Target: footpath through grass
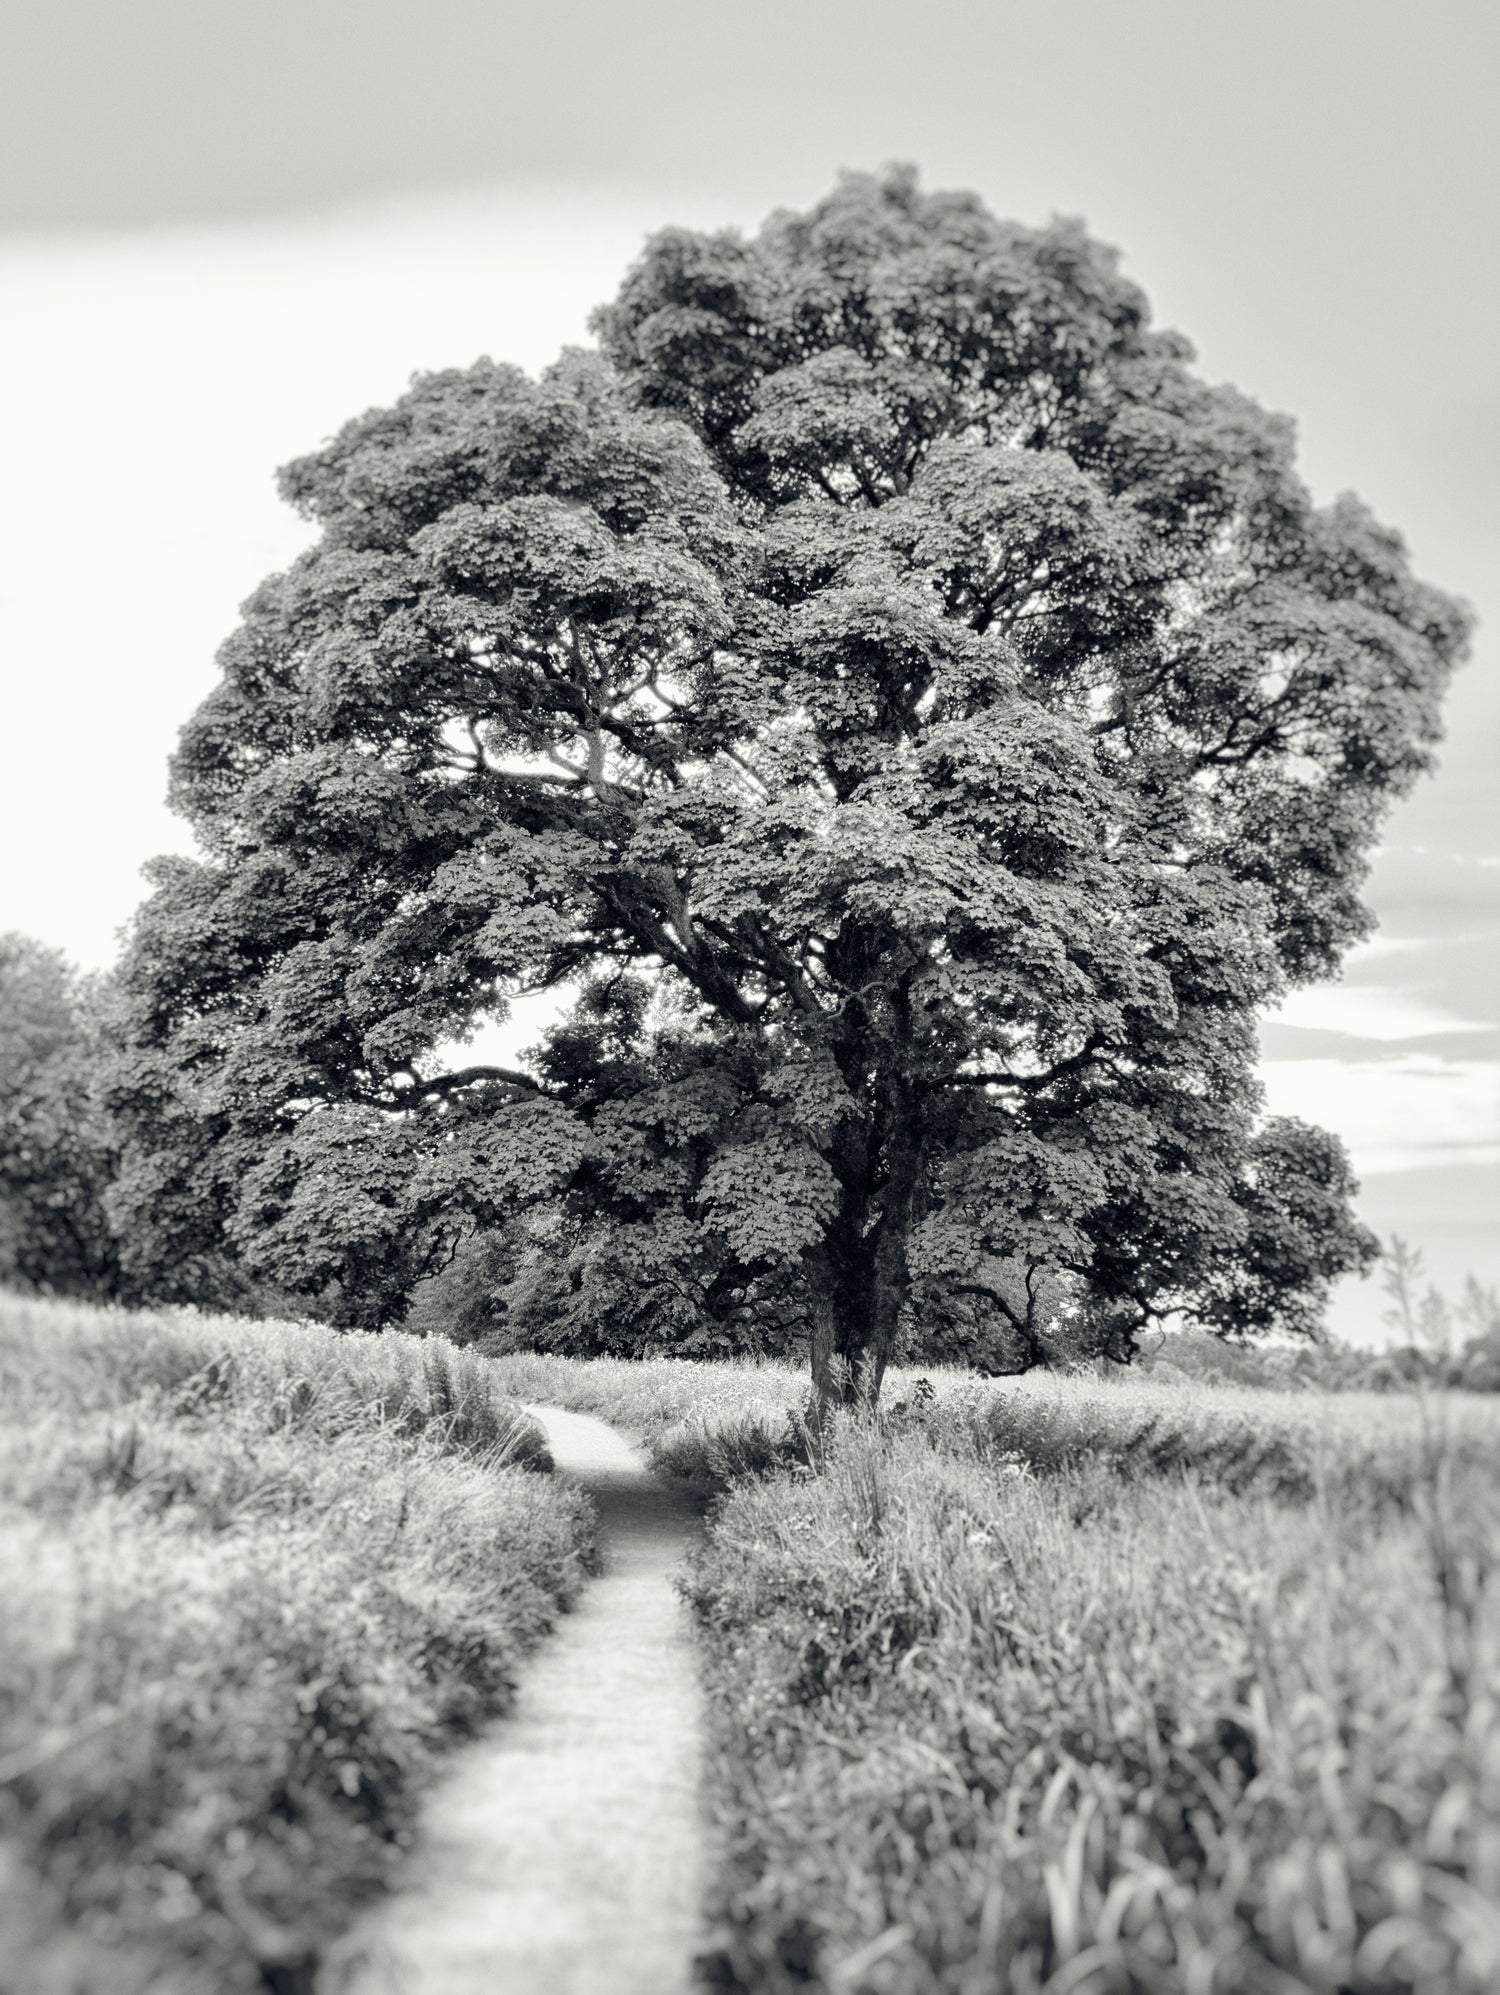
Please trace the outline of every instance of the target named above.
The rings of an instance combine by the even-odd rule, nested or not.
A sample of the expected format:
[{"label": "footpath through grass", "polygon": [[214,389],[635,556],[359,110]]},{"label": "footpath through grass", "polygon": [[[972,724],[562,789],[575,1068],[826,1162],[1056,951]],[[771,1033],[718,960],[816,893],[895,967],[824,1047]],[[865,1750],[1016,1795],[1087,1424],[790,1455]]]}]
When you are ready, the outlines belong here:
[{"label": "footpath through grass", "polygon": [[688,1585],[705,1647],[711,1726],[710,1806],[725,1857],[707,1985],[777,1995],[1483,1995],[1500,1986],[1500,1411],[1494,1399],[1274,1392],[1080,1378],[991,1383],[946,1373],[894,1376],[880,1421],[840,1418],[819,1454],[787,1414],[804,1403],[805,1381],[781,1367],[594,1364],[522,1359],[501,1365],[509,1389],[599,1411],[646,1434],[661,1461],[722,1490]]},{"label": "footpath through grass", "polygon": [[810,1398],[806,1368],[773,1361],[698,1362],[672,1359],[573,1359],[547,1354],[518,1353],[493,1359],[494,1377],[516,1400],[551,1404],[603,1418],[644,1442],[656,1468],[692,1486],[705,1499],[746,1474],[761,1473],[806,1456],[799,1425]]},{"label": "footpath through grass", "polygon": [[502,1393],[485,1362],[440,1343],[339,1336],[317,1326],[245,1322],[172,1311],[128,1314],[0,1297],[0,1971],[0,1995],[203,1995],[311,1989],[319,1952],[398,1861],[435,1756],[508,1702],[516,1663],[578,1588],[592,1541],[588,1503],[549,1476],[541,1434]]}]

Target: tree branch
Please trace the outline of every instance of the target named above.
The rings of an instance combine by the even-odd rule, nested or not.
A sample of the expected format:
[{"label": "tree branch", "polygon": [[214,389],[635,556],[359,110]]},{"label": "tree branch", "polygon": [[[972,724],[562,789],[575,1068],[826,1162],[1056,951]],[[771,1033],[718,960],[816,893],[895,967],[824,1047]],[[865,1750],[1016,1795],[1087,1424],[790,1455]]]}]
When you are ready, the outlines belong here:
[{"label": "tree branch", "polygon": [[574,789],[584,787],[585,779],[577,773],[553,775],[547,772],[513,771],[486,764],[486,773],[501,781],[523,785],[535,785]]},{"label": "tree branch", "polygon": [[671,965],[711,1004],[741,1025],[753,1023],[759,1012],[690,928],[691,943],[677,941],[658,916],[643,906],[628,904],[610,882],[601,886],[602,895],[624,929],[640,943]]},{"label": "tree branch", "polygon": [[400,1102],[414,1095],[425,1097],[445,1093],[483,1081],[497,1081],[533,1094],[544,1094],[543,1085],[533,1077],[521,1071],[493,1065],[479,1064],[425,1080],[417,1079],[412,1087],[400,1091],[396,1098]]},{"label": "tree branch", "polygon": [[1018,1089],[1024,1092],[1038,1092],[1089,1062],[1102,1048],[1103,1040],[1096,1033],[1077,1052],[1057,1062],[1042,1075],[1018,1075],[1006,1072],[957,1073],[942,1077],[940,1085],[956,1087],[977,1087],[994,1086]]}]

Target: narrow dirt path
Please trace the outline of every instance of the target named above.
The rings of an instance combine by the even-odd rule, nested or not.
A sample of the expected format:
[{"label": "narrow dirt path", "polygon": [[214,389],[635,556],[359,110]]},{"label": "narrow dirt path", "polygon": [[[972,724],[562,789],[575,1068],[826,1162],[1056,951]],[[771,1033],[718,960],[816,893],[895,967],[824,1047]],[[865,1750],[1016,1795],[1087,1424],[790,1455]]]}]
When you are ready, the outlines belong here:
[{"label": "narrow dirt path", "polygon": [[460,1755],[429,1801],[405,1888],[377,1908],[339,1948],[319,1984],[328,1995],[688,1995],[691,1958],[699,1942],[703,1853],[698,1803],[701,1727],[696,1661],[686,1610],[670,1581],[696,1527],[690,1509],[654,1476],[638,1449],[600,1420],[551,1408],[530,1407],[545,1429],[558,1468],[580,1479],[598,1505],[605,1567],[527,1665],[512,1714]]}]

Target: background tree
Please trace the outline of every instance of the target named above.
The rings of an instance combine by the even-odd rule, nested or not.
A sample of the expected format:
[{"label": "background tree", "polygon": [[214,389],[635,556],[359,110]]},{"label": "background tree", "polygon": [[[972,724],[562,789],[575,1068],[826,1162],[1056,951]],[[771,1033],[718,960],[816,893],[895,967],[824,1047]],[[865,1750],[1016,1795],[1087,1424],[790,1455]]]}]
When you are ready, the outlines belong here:
[{"label": "background tree", "polygon": [[[135,1023],[120,1096],[151,1164],[130,1216],[140,1255],[168,1264],[193,1229],[354,1324],[382,1321],[477,1228],[504,1236],[489,1257],[513,1334],[580,1348],[719,1350],[809,1338],[825,1390],[841,1359],[877,1378],[901,1337],[1017,1370],[1062,1347],[1127,1355],[1142,1324],[1181,1309],[1222,1330],[1310,1326],[1328,1281],[1375,1251],[1349,1214],[1349,1168],[1332,1137],[1259,1117],[1254,1010],[1294,982],[1327,974],[1370,923],[1357,894],[1382,810],[1425,768],[1444,681],[1466,638],[1461,609],[1410,576],[1400,542],[1351,499],[1318,509],[1294,474],[1291,426],[1192,374],[1187,343],[1150,327],[1145,298],[1075,225],[1027,230],[901,175],[848,179],[810,215],[778,215],[756,236],[657,236],[597,324],[603,355],[569,354],[538,383],[491,363],[427,378],[285,473],[286,494],[323,529],[319,545],[257,593],[222,656],[224,679],[183,735],[174,784],[206,857],[162,863],[126,969]],[[524,990],[565,996],[567,1013],[520,1068],[455,1064],[442,1050]]]},{"label": "background tree", "polygon": [[115,1162],[112,1132],[96,1097],[99,991],[74,973],[60,953],[14,931],[0,936],[0,1282],[39,1293],[105,1299],[114,1294],[119,1268],[104,1202]]}]

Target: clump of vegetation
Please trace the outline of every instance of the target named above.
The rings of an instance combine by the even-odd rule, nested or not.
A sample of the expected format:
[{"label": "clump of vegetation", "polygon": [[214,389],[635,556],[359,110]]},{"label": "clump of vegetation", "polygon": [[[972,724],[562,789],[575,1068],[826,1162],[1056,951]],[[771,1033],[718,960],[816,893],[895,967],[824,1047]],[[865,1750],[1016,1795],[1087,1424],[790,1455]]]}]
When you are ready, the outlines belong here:
[{"label": "clump of vegetation", "polygon": [[516,1399],[544,1402],[603,1417],[641,1438],[657,1470],[688,1486],[704,1502],[744,1475],[766,1473],[808,1459],[808,1383],[806,1375],[788,1363],[743,1359],[711,1364],[666,1358],[635,1360],[608,1358],[585,1360],[540,1353],[511,1353],[493,1359],[493,1375]]},{"label": "clump of vegetation", "polygon": [[[884,1422],[841,1415],[828,1431],[820,1471],[741,1480],[719,1506],[690,1584],[709,1659],[714,1803],[727,1857],[720,1943],[705,1972],[720,1988],[909,1995],[996,1989],[1075,1995],[1290,1995],[1296,1990],[1480,1992],[1500,1976],[1496,1691],[1500,1691],[1500,1488],[1493,1449],[1460,1447],[1417,1408],[1348,1399],[1329,1456],[1358,1453],[1357,1418],[1371,1419],[1370,1452],[1388,1443],[1392,1412],[1410,1415],[1415,1446],[1404,1508],[1363,1500],[1356,1481],[1234,1471],[1218,1395],[1183,1393],[1206,1436],[1169,1462],[1107,1423],[1104,1392],[1014,1393],[942,1407],[945,1380]],[[1292,1447],[1297,1432],[1280,1407],[1271,1429]]]},{"label": "clump of vegetation", "polygon": [[936,1445],[967,1444],[984,1460],[1021,1460],[1042,1477],[1085,1466],[1124,1481],[1188,1475],[1233,1495],[1264,1494],[1290,1500],[1327,1499],[1412,1509],[1430,1473],[1435,1422],[1447,1455],[1461,1466],[1480,1468],[1492,1458],[1500,1425],[1489,1403],[1456,1396],[1431,1409],[1411,1398],[1226,1387],[1182,1390],[1148,1377],[1037,1377],[982,1387],[939,1375],[938,1387],[930,1400],[893,1404],[887,1419],[925,1428]]},{"label": "clump of vegetation", "polygon": [[115,1138],[91,1086],[99,1065],[100,980],[81,978],[59,953],[17,932],[0,933],[0,1152],[0,1282],[19,1289],[100,1299],[111,1296],[118,1282],[118,1250],[105,1213],[105,1196],[115,1165]]},{"label": "clump of vegetation", "polygon": [[1500,1292],[1469,1275],[1456,1305],[1426,1279],[1421,1252],[1396,1235],[1387,1250],[1383,1281],[1389,1301],[1384,1320],[1403,1340],[1387,1357],[1403,1382],[1491,1391],[1500,1390]]},{"label": "clump of vegetation", "polygon": [[0,1302],[0,1582],[7,1604],[0,1640],[0,1906],[11,1986],[132,1995],[136,1992],[310,1989],[320,1946],[383,1881],[409,1836],[417,1797],[439,1751],[507,1703],[517,1661],[577,1590],[590,1551],[592,1513],[579,1493],[527,1469],[549,1465],[539,1431],[498,1389],[481,1359],[400,1336],[348,1338],[314,1325],[251,1323],[181,1311],[128,1313],[13,1298]]}]

